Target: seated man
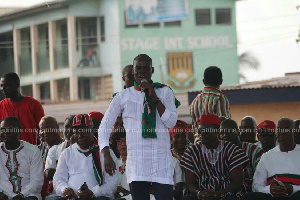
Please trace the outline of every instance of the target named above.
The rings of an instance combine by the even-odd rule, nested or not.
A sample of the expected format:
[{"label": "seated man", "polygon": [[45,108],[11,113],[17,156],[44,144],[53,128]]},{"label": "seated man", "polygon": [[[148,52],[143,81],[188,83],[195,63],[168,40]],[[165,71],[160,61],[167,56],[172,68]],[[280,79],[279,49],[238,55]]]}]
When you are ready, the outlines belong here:
[{"label": "seated man", "polygon": [[102,119],[104,115],[100,112],[95,111],[91,112],[88,115],[92,118],[94,127],[93,128],[93,132],[95,137],[98,138],[98,130],[101,123]]},{"label": "seated man", "polygon": [[[45,177],[50,181],[54,180],[53,179],[54,174],[56,170],[56,167],[59,157],[63,150],[70,146],[70,138],[73,134],[72,125],[73,117],[74,119],[75,115],[70,115],[65,119],[64,128],[63,134],[64,134],[65,141],[60,144],[52,146],[49,150],[46,160],[45,169]],[[53,192],[53,188],[51,183],[50,186],[48,189],[48,193],[52,193]]]},{"label": "seated man", "polygon": [[118,128],[114,133],[111,139],[112,139],[113,142],[117,144],[117,148],[120,155],[119,166],[120,166],[118,170],[119,170],[120,174],[119,175],[119,180],[118,187],[117,191],[115,195],[115,198],[124,198],[126,195],[126,199],[131,199],[129,184],[127,183],[126,170],[127,149],[126,140],[126,133],[125,129]]},{"label": "seated man", "polygon": [[295,125],[295,129],[294,138],[296,144],[300,144],[300,119],[298,119],[294,121]]},{"label": "seated man", "polygon": [[114,138],[114,134],[120,129],[124,129],[123,121],[121,113],[117,118],[114,125],[113,126],[111,134],[109,140],[109,145],[112,150],[117,158],[120,158],[120,152],[118,150],[117,144],[116,140],[112,139]]},{"label": "seated man", "polygon": [[266,200],[300,200],[300,161],[299,157],[300,153],[300,146],[295,144],[294,139],[294,135],[293,131],[294,127],[294,123],[291,119],[285,118],[281,118],[277,123],[277,130],[279,146],[277,146],[266,153],[262,156],[260,161],[255,172],[253,180],[253,193],[249,193],[242,197],[243,200],[261,199]]},{"label": "seated man", "polygon": [[259,147],[252,143],[245,142],[241,142],[239,136],[239,132],[237,123],[233,120],[229,119],[225,119],[221,124],[220,131],[220,139],[223,140],[230,142],[240,147],[249,159],[249,163],[244,169],[244,176],[243,193],[247,193],[252,191],[252,182],[254,173],[257,165],[260,160],[261,157],[264,152],[262,148]]},{"label": "seated man", "polygon": [[[104,163],[103,152],[100,153],[97,139],[93,135],[93,123],[91,118],[86,114],[80,114],[74,117],[72,125],[74,130],[75,141],[76,143],[63,151],[58,161],[57,167],[53,179],[53,183],[56,194],[61,196],[64,198],[79,198],[88,199],[95,198],[99,200],[112,199],[115,191],[116,191],[118,179],[118,173],[111,176],[104,171]],[[87,187],[83,190],[79,190],[84,184],[86,181]]]},{"label": "seated man", "polygon": [[[123,68],[122,72],[122,76],[123,74],[122,78],[124,82],[124,89],[132,87],[134,84],[134,80],[135,82],[134,78],[133,69],[133,65],[127,65]],[[117,92],[113,94],[110,100],[110,102],[112,101],[114,97],[119,93]]]},{"label": "seated man", "polygon": [[181,120],[177,120],[175,127],[169,130],[170,137],[172,146],[171,152],[172,152],[173,161],[174,165],[174,179],[173,196],[175,200],[181,199],[183,194],[184,183],[185,181],[184,174],[180,166],[180,161],[186,149],[189,145],[188,141],[189,129],[187,123]]},{"label": "seated man", "polygon": [[176,124],[173,129],[169,129],[170,138],[172,146],[171,153],[172,151],[172,156],[176,158],[180,161],[187,147],[192,144],[188,141],[189,132],[189,128],[186,122],[185,122],[181,120],[177,120]]},{"label": "seated man", "polygon": [[240,138],[242,142],[255,143],[258,141],[256,139],[257,123],[255,118],[251,116],[246,116],[241,120],[241,124],[240,128],[241,132]]},{"label": "seated man", "polygon": [[54,117],[50,116],[45,116],[43,117],[42,117],[39,123],[39,126],[40,130],[39,135],[41,139],[43,142],[38,146],[42,153],[42,157],[44,162],[46,162],[46,160],[48,153],[49,150],[52,146],[60,144],[64,141],[60,136],[59,130],[59,126],[56,119]]},{"label": "seated man", "polygon": [[43,172],[43,163],[40,150],[37,147],[19,139],[21,131],[21,127],[20,122],[16,117],[6,117],[1,123],[1,137],[3,138],[3,142],[0,145],[0,199],[3,200],[11,199],[16,200],[37,200],[42,198],[40,194],[44,179]]},{"label": "seated man", "polygon": [[243,171],[244,166],[249,162],[247,157],[238,146],[226,141],[218,141],[218,135],[220,124],[219,117],[216,115],[201,115],[199,122],[199,127],[198,132],[200,135],[200,143],[195,144],[187,148],[181,160],[181,166],[185,172],[186,183],[188,191],[194,196],[184,197],[185,200],[208,199],[227,199],[225,200],[233,199],[237,199],[242,187]]},{"label": "seated man", "polygon": [[255,143],[258,146],[262,148],[263,148],[264,151],[267,152],[271,149],[278,145],[277,139],[276,137],[275,130],[276,126],[274,122],[269,120],[265,120],[258,125],[258,136],[259,142]]}]

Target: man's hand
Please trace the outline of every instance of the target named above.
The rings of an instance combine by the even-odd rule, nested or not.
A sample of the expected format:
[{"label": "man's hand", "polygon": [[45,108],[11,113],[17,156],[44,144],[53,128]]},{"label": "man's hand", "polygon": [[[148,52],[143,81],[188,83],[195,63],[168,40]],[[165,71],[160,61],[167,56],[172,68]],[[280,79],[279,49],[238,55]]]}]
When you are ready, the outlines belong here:
[{"label": "man's hand", "polygon": [[82,191],[78,191],[77,195],[78,195],[80,199],[87,200],[92,199],[93,195],[94,195],[92,191],[88,189]]},{"label": "man's hand", "polygon": [[71,188],[66,188],[64,191],[62,196],[68,199],[78,198],[77,197],[77,196],[73,189]]},{"label": "man's hand", "polygon": [[207,190],[209,191],[204,191],[200,192],[199,196],[201,200],[219,200],[220,198],[218,193],[213,191],[214,190]]},{"label": "man's hand", "polygon": [[0,192],[0,200],[8,200],[8,196],[6,195],[2,192]]},{"label": "man's hand", "polygon": [[286,197],[292,194],[293,190],[293,189],[292,185],[288,184],[286,184],[283,186],[277,186],[276,182],[274,180],[270,186],[270,191],[273,196],[278,197],[284,196]]},{"label": "man's hand", "polygon": [[12,200],[24,200],[25,199],[24,196],[23,196],[20,194],[17,195],[12,198]]},{"label": "man's hand", "polygon": [[109,151],[109,147],[104,147],[106,148],[102,148],[104,149],[102,150],[104,154],[104,163],[105,171],[111,176],[115,173],[116,169],[116,167],[115,163],[112,158]]},{"label": "man's hand", "polygon": [[148,92],[149,96],[153,99],[157,99],[157,97],[152,85],[152,83],[148,82],[144,82],[140,84],[141,90],[141,92],[145,92],[143,91],[148,90]]},{"label": "man's hand", "polygon": [[51,181],[53,180],[53,177],[56,171],[56,169],[50,168],[46,170],[45,169],[44,175],[45,173],[46,178]]},{"label": "man's hand", "polygon": [[290,196],[293,192],[293,186],[290,184],[285,183],[285,186],[286,192],[288,195],[286,196]]}]

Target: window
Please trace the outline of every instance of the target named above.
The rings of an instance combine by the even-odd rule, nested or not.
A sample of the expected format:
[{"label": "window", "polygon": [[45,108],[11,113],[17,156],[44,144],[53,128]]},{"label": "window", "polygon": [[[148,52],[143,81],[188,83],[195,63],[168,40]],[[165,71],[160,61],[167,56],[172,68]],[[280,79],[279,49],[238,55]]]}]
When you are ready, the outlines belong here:
[{"label": "window", "polygon": [[170,22],[164,22],[164,26],[166,27],[177,26],[181,26],[181,21],[172,21]]},{"label": "window", "polygon": [[135,26],[135,28],[139,27],[139,24],[125,24],[125,27],[128,28],[134,28]]},{"label": "window", "polygon": [[210,9],[196,9],[195,12],[196,21],[196,25],[210,25],[211,23],[211,16]]},{"label": "window", "polygon": [[102,42],[105,41],[105,20],[104,16],[101,16],[100,19],[100,37]]},{"label": "window", "polygon": [[134,28],[135,26],[135,28],[139,27],[139,24],[129,24],[127,23],[126,10],[124,13],[124,23],[126,28]]},{"label": "window", "polygon": [[160,25],[159,21],[158,23],[155,23],[143,24],[144,27],[159,27]]},{"label": "window", "polygon": [[231,11],[228,7],[228,9],[216,9],[216,24],[225,24],[230,25],[231,23]]}]

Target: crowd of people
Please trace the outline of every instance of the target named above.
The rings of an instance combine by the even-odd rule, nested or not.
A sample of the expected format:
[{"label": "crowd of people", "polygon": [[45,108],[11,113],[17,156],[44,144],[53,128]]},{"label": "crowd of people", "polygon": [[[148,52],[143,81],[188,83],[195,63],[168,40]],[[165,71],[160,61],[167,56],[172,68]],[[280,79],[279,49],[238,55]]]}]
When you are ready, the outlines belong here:
[{"label": "crowd of people", "polygon": [[238,122],[230,118],[230,103],[220,88],[223,81],[221,68],[212,66],[205,69],[203,80],[205,86],[190,105],[192,125],[178,119],[176,110],[180,103],[175,97],[170,87],[152,80],[154,69],[151,58],[145,54],[141,54],[133,59],[133,65],[124,66],[123,72],[124,90],[114,94],[105,115],[96,111],[88,113],[66,116],[62,132],[55,117],[45,115],[42,105],[36,99],[20,94],[20,80],[17,74],[9,73],[1,78],[1,88],[6,98],[0,102],[1,137],[0,150],[0,200],[36,200],[43,199],[54,200],[58,199],[135,200],[198,200],[250,200],[254,199],[299,200],[300,196],[300,121],[282,117],[276,123],[270,120],[265,120],[258,124],[254,117],[246,116]]}]

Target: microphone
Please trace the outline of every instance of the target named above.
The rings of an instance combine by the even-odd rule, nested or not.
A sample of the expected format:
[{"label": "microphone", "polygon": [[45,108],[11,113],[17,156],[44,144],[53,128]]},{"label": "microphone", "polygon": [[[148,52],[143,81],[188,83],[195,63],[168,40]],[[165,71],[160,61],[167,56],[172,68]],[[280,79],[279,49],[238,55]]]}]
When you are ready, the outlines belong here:
[{"label": "microphone", "polygon": [[[149,95],[149,93],[148,89],[145,89],[144,91],[146,95]],[[142,79],[141,82],[141,83],[148,82],[146,79]]]}]

